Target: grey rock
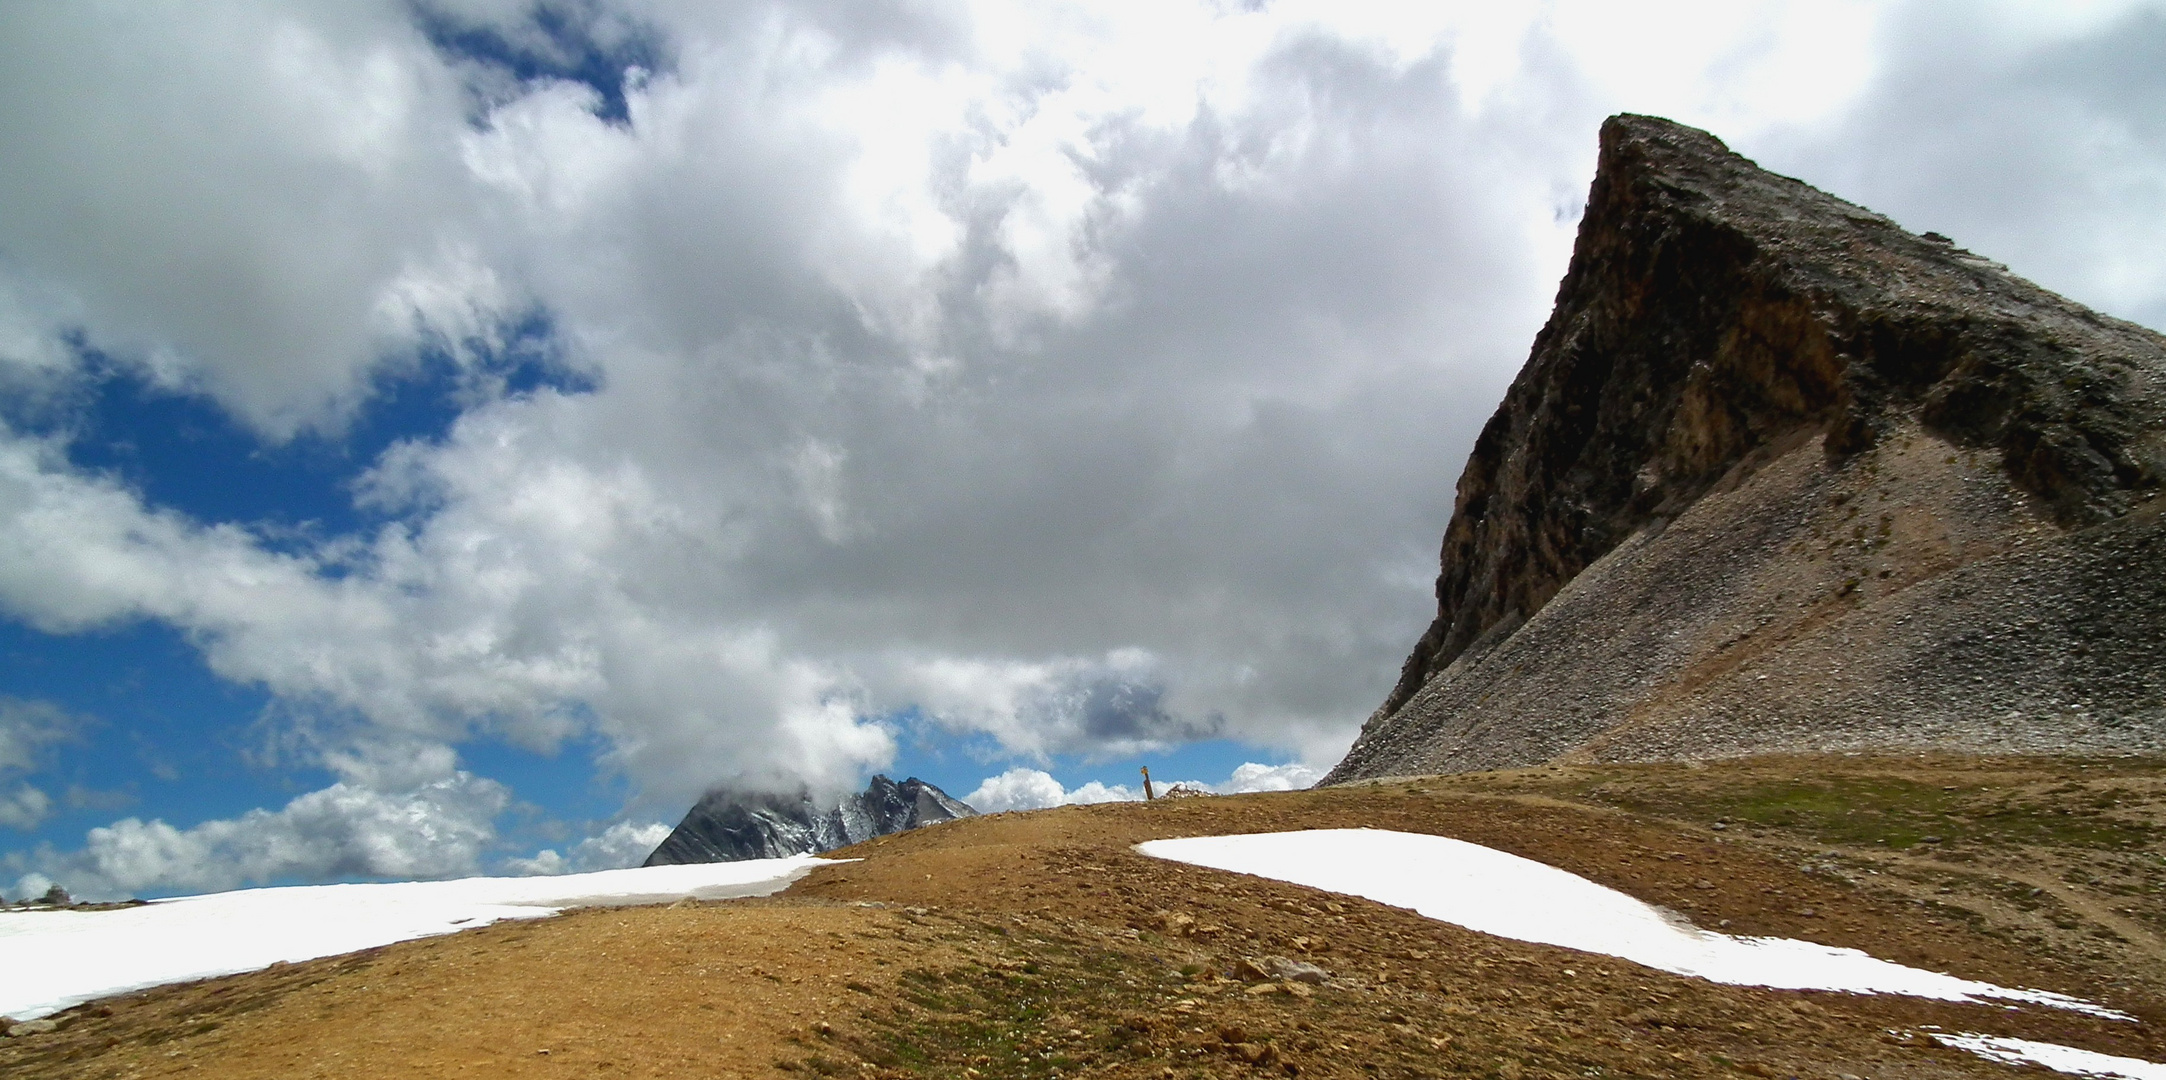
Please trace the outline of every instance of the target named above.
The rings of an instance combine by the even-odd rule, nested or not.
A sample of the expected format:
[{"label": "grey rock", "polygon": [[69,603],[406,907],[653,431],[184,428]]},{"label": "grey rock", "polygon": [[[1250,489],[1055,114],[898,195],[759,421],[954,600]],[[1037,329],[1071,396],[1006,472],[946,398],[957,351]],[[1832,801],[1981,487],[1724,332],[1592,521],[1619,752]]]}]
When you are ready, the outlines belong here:
[{"label": "grey rock", "polygon": [[49,1018],[16,1022],[6,1026],[6,1034],[10,1037],[18,1037],[52,1032],[58,1030],[60,1022]]},{"label": "grey rock", "polygon": [[849,796],[832,805],[822,805],[808,791],[785,795],[712,791],[702,798],[643,864],[648,866],[747,860],[819,853],[923,825],[975,815],[975,810],[930,784],[913,777],[899,783],[876,774],[865,792]]},{"label": "grey rock", "polygon": [[1271,957],[1266,960],[1272,967],[1277,978],[1284,981],[1316,985],[1320,985],[1328,981],[1329,973],[1323,968],[1315,964],[1293,960],[1282,957]]}]

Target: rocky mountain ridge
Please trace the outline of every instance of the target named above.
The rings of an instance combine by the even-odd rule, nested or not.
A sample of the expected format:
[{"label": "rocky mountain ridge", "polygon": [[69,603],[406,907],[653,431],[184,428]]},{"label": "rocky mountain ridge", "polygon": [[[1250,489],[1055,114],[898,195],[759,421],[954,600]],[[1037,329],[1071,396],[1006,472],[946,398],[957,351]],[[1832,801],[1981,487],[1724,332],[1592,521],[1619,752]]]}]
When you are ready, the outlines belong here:
[{"label": "rocky mountain ridge", "polygon": [[977,811],[931,784],[912,777],[898,784],[882,774],[873,776],[865,792],[850,795],[833,805],[822,805],[808,791],[787,795],[712,791],[702,798],[642,865],[651,866],[774,858],[820,853],[927,824],[974,816]]},{"label": "rocky mountain ridge", "polygon": [[2166,735],[2166,553],[2154,500],[2166,471],[2166,338],[2059,298],[1934,234],[1912,235],[1885,217],[1759,168],[1706,133],[1652,117],[1616,116],[1604,125],[1599,169],[1553,315],[1467,462],[1442,547],[1438,617],[1410,654],[1397,685],[1327,781],[1529,764],[1565,755],[1637,759],[1763,751],[1928,746],[1985,750],[2160,748]]}]

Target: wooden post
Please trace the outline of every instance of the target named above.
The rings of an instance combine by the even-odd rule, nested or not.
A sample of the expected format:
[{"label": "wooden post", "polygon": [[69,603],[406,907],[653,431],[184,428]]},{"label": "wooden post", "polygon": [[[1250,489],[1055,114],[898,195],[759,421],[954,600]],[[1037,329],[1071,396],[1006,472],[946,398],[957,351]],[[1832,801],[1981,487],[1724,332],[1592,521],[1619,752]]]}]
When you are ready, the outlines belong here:
[{"label": "wooden post", "polygon": [[1142,778],[1147,801],[1155,799],[1155,795],[1147,766],[1141,767]]}]

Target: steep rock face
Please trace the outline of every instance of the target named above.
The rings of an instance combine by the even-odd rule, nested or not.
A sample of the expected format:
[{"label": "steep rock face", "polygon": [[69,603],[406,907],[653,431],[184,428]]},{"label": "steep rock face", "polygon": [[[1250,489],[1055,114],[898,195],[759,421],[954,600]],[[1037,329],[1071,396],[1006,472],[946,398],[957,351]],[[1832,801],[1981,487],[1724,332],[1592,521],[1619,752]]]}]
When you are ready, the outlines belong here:
[{"label": "steep rock face", "polygon": [[718,790],[705,795],[647,859],[646,866],[760,859],[823,852],[922,825],[976,815],[976,810],[913,776],[899,784],[882,775],[875,775],[866,791],[843,799],[838,805],[822,807],[807,792],[791,796],[763,794],[740,795]]},{"label": "steep rock face", "polygon": [[2166,468],[2166,338],[2054,296],[1933,234],[1911,235],[1886,218],[1757,167],[1705,133],[1651,117],[1618,116],[1603,126],[1600,163],[1569,270],[1529,360],[1470,454],[1443,544],[1437,618],[1406,661],[1399,682],[1327,783],[1369,776],[1528,764],[1571,752],[1616,758],[1924,743],[2006,748],[2157,746],[2165,738],[2166,605],[2155,497]]}]

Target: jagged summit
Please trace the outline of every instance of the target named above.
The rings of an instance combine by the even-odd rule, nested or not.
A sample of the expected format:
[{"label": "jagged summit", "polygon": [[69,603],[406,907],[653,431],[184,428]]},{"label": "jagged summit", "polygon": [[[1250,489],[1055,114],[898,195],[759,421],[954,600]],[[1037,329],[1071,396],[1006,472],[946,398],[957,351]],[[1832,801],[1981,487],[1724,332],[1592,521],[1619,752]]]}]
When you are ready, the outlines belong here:
[{"label": "jagged summit", "polygon": [[642,865],[651,866],[771,858],[823,852],[930,823],[974,816],[976,811],[935,786],[913,777],[898,784],[883,775],[874,775],[866,791],[845,798],[835,805],[821,805],[808,791],[786,796],[762,793],[741,794],[720,790],[707,793]]},{"label": "jagged summit", "polygon": [[1407,660],[1397,685],[1327,783],[1369,776],[1528,764],[1568,753],[1623,758],[1862,746],[1943,745],[1985,749],[2158,747],[2166,738],[2166,566],[2153,499],[2166,466],[2166,338],[2055,296],[1934,234],[1912,235],[1885,217],[1759,168],[1706,133],[1657,118],[1625,115],[1604,124],[1598,171],[1551,321],[1468,459],[1442,549],[1438,616]]}]

